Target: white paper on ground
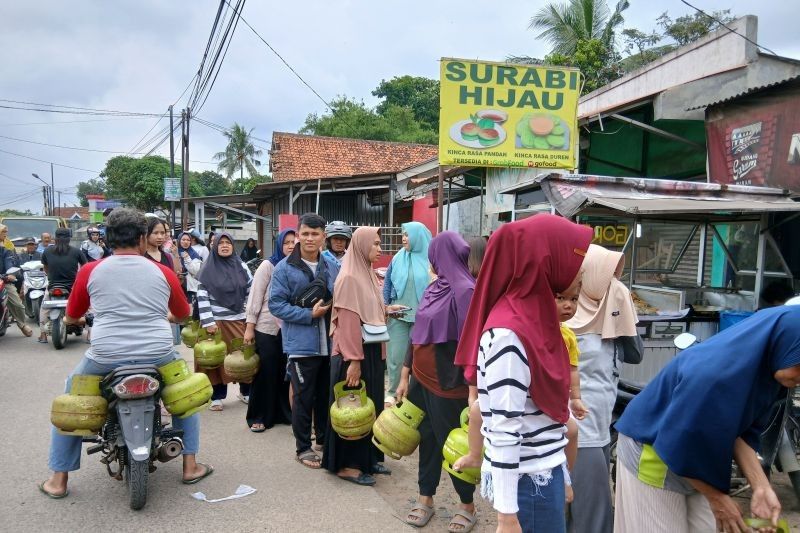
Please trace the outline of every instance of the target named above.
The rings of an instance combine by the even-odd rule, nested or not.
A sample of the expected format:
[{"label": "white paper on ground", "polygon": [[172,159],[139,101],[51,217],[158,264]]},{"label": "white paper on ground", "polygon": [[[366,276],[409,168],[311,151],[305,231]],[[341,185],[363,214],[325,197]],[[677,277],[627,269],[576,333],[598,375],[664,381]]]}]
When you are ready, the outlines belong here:
[{"label": "white paper on ground", "polygon": [[205,501],[209,503],[214,503],[236,499],[251,495],[258,490],[254,488],[243,484],[238,487],[233,495],[222,498],[209,500],[203,492],[197,492],[192,494],[192,497],[200,501]]}]

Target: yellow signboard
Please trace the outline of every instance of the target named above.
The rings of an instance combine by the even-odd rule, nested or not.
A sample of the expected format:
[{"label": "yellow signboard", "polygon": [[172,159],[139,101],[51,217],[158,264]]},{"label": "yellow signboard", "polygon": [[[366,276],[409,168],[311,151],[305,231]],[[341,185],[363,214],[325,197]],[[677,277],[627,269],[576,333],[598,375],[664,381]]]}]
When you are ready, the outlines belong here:
[{"label": "yellow signboard", "polygon": [[445,165],[496,167],[527,167],[565,169],[575,169],[575,152],[577,141],[577,108],[580,89],[580,73],[577,69],[475,61],[443,58],[441,62],[440,128],[439,135],[439,163]]}]

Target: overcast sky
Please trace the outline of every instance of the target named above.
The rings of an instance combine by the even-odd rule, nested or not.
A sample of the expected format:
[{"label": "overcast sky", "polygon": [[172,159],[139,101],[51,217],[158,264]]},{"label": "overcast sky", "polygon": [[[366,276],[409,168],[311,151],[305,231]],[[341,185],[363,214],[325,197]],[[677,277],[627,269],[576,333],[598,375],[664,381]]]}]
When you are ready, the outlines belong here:
[{"label": "overcast sky", "polygon": [[[177,99],[197,70],[218,5],[218,0],[168,1],[164,0],[88,1],[33,0],[0,3],[0,99],[162,114]],[[247,1],[243,16],[326,100],[342,94],[376,103],[370,93],[382,79],[408,74],[437,78],[440,56],[502,60],[509,55],[544,56],[549,48],[527,29],[528,19],[546,2],[514,0],[483,2],[449,0],[392,2],[331,0],[292,2]],[[243,23],[239,25],[211,95],[198,116],[226,127],[236,122],[255,129],[254,136],[269,140],[273,131],[298,131],[308,113],[326,111],[323,105]],[[49,181],[50,164],[4,153],[9,152],[89,170],[95,173],[55,165],[55,185],[62,193],[61,204],[76,204],[75,183],[96,176],[113,154],[78,151],[0,138],[0,208],[41,210],[42,200],[31,172]],[[0,136],[60,145],[126,153],[155,125],[156,118],[123,119],[0,109]],[[759,43],[781,55],[800,58],[800,41],[796,29],[796,9],[784,0],[743,1],[693,0],[693,4],[705,10],[731,8],[736,15],[753,14],[759,17]],[[661,0],[655,10],[651,1],[632,0],[623,26],[654,30],[657,16],[666,9],[673,18],[691,12],[680,0]],[[192,170],[214,169],[212,155],[224,148],[224,137],[209,128],[193,122],[190,161]],[[264,147],[263,168],[266,172],[268,143],[259,143]],[[157,153],[168,156],[167,143]],[[167,124],[163,120],[152,132]]]}]

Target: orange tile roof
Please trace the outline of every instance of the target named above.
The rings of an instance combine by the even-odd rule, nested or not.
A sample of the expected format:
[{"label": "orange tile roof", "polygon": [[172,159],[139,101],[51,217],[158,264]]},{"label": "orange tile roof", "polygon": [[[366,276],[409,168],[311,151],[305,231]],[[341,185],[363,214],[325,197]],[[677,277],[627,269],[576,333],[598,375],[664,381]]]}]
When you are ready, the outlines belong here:
[{"label": "orange tile roof", "polygon": [[292,181],[310,179],[394,173],[437,157],[438,146],[404,143],[304,135],[280,132],[273,132],[269,166],[274,181]]},{"label": "orange tile roof", "polygon": [[88,207],[82,207],[77,206],[73,207],[55,207],[55,216],[62,217],[66,219],[70,219],[76,212],[82,220],[89,220],[89,211]]}]

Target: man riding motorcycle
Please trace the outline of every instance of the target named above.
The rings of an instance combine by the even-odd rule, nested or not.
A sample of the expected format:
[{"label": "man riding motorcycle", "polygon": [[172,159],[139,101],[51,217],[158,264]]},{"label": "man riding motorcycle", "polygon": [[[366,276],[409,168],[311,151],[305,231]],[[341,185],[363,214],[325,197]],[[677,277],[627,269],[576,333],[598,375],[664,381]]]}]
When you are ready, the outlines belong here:
[{"label": "man riding motorcycle", "polygon": [[87,228],[87,234],[88,238],[82,242],[80,249],[88,262],[96,261],[108,256],[111,255],[111,251],[101,239],[101,232],[96,226],[91,226]]},{"label": "man riding motorcycle", "polygon": [[15,253],[0,245],[0,275],[3,275],[8,283],[6,286],[7,304],[10,312],[23,334],[27,337],[32,336],[33,332],[31,328],[25,324],[25,309],[18,292],[14,284],[17,280],[17,276],[12,274],[6,275],[9,270],[20,265],[17,264],[18,259]]},{"label": "man riding motorcycle", "polygon": [[[66,323],[82,324],[82,317],[91,305],[95,312],[91,345],[68,379],[66,390],[70,388],[72,376],[79,374],[106,375],[119,366],[138,364],[162,366],[180,357],[174,350],[172,332],[169,320],[184,320],[190,313],[190,308],[184,296],[179,280],[173,271],[141,256],[146,248],[147,221],[139,211],[118,207],[108,217],[107,235],[109,244],[116,253],[103,261],[93,262],[80,270],[70,295],[66,312]],[[43,493],[52,498],[62,498],[68,495],[68,474],[80,467],[81,437],[62,435],[52,428],[49,467],[54,473],[38,487]],[[199,446],[199,415],[195,414],[183,419],[173,418],[173,427],[183,431],[183,484],[195,484],[213,472],[212,466],[196,462],[196,456]],[[119,279],[127,282],[121,288]]]},{"label": "man riding motorcycle", "polygon": [[30,261],[40,261],[42,254],[37,251],[37,244],[35,238],[29,238],[26,242],[25,247],[25,251],[19,255],[19,259],[20,265]]},{"label": "man riding motorcycle", "polygon": [[[77,276],[78,269],[88,262],[81,251],[70,245],[71,230],[64,228],[56,229],[55,245],[46,249],[41,260],[48,278],[48,283],[50,287],[61,285],[71,289]],[[47,344],[47,325],[49,321],[48,309],[43,306],[39,316],[40,328],[40,335],[38,342]]]}]

